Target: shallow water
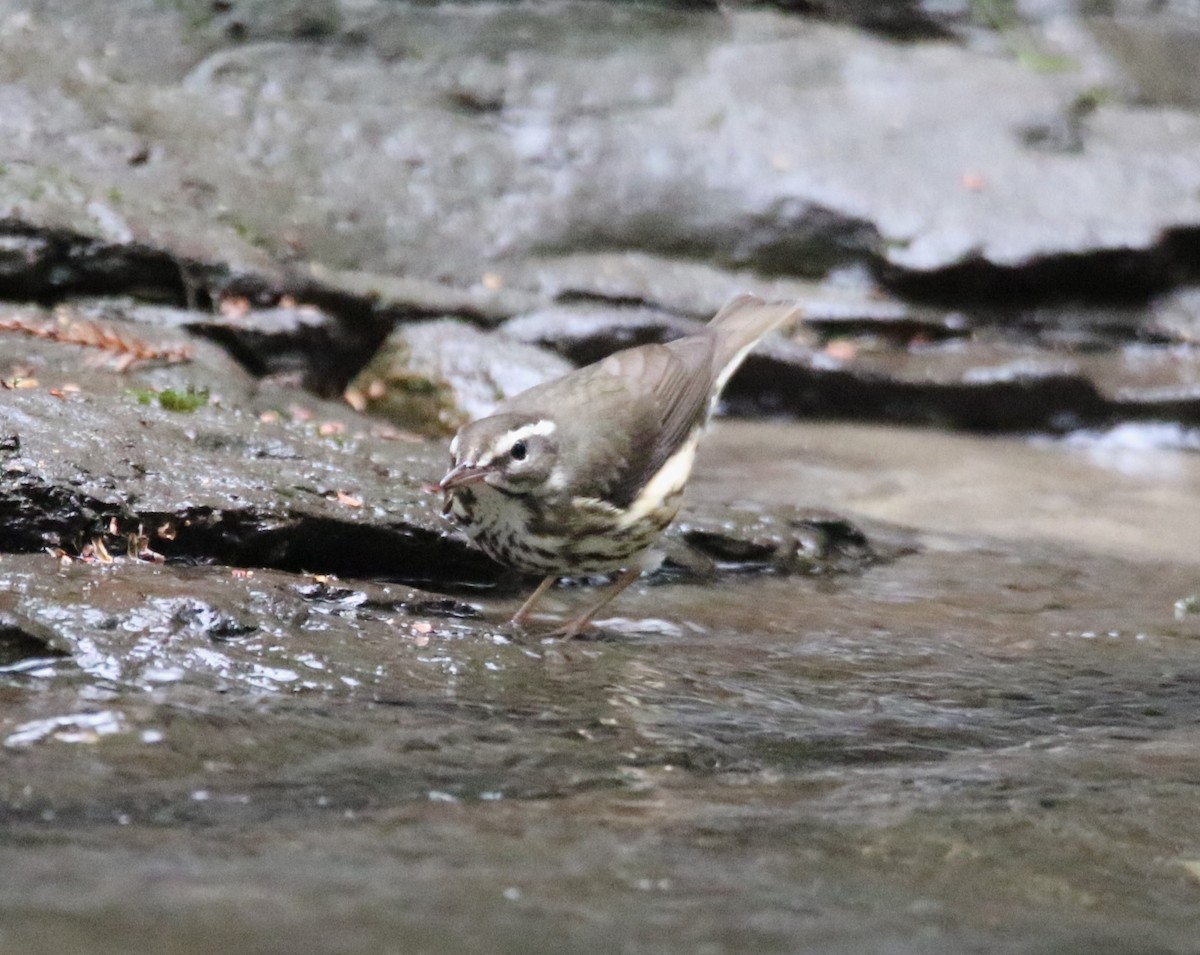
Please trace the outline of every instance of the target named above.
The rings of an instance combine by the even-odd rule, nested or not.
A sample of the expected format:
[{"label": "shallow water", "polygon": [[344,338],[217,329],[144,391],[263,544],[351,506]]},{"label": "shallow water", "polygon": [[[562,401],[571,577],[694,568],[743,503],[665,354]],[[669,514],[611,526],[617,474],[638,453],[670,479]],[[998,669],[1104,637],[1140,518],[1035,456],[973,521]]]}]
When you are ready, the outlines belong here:
[{"label": "shallow water", "polygon": [[773,423],[719,423],[704,446],[691,492],[764,501],[798,499],[804,503],[917,528],[926,533],[983,536],[1021,543],[1057,543],[1098,553],[1197,565],[1200,561],[1200,433],[1169,426],[1127,424],[1106,434],[1080,433],[1063,440],[955,435],[920,429],[828,424],[781,427]]},{"label": "shallow water", "polygon": [[[0,674],[0,951],[125,952],[152,939],[155,951],[506,952],[1195,952],[1200,882],[1200,617],[1175,611],[1177,602],[1200,589],[1194,552],[1197,455],[1170,450],[1152,477],[1109,466],[1084,448],[855,427],[721,424],[706,448],[690,495],[717,500],[797,500],[872,519],[907,523],[909,553],[851,576],[739,576],[715,585],[639,585],[616,605],[605,640],[556,645],[509,639],[499,600],[480,621],[404,612],[407,590],[343,581],[340,590],[276,571],[233,577],[226,568],[59,567],[43,557],[0,557],[10,588],[0,609],[52,632],[76,653]],[[564,589],[551,604],[566,608],[583,595]]]}]

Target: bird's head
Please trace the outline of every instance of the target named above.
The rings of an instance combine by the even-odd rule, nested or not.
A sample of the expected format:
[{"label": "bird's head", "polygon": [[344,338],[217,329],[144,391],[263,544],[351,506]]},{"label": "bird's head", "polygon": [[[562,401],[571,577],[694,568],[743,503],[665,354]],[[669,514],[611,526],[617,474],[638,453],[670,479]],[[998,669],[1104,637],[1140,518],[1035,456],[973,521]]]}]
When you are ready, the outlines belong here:
[{"label": "bird's head", "polygon": [[509,494],[525,494],[544,484],[553,474],[558,454],[555,423],[548,418],[509,413],[503,413],[475,421],[461,428],[450,445],[452,466],[433,489],[444,492],[482,482]]}]

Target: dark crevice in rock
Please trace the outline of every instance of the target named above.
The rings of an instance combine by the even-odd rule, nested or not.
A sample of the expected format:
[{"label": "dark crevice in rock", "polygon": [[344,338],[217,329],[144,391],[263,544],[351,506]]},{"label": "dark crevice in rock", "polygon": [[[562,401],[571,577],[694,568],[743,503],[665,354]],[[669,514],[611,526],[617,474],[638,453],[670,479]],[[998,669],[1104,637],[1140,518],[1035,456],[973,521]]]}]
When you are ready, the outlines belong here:
[{"label": "dark crevice in rock", "polygon": [[53,634],[41,625],[22,616],[0,609],[0,671],[23,669],[25,664],[69,656],[64,651],[52,645]]},{"label": "dark crevice in rock", "polygon": [[730,248],[724,244],[713,249],[712,256],[736,269],[750,268],[765,276],[820,279],[836,269],[858,267],[879,268],[884,243],[875,224],[867,220],[850,216],[836,209],[794,198],[787,198],[775,202],[765,211],[739,224],[736,234],[729,237]]},{"label": "dark crevice in rock", "polygon": [[1108,249],[1051,256],[1013,266],[1000,265],[977,258],[934,271],[916,272],[885,265],[879,274],[883,284],[900,297],[946,307],[994,304],[1015,306],[1044,305],[1078,302],[1104,304],[1140,304],[1176,286],[1200,279],[1200,228],[1189,227],[1168,231],[1155,246],[1145,249]]},{"label": "dark crevice in rock", "polygon": [[[287,290],[297,301],[313,305],[332,317],[332,321],[316,334],[304,334],[283,342],[264,343],[284,360],[301,363],[306,373],[304,385],[324,397],[339,395],[376,353],[391,331],[399,324],[449,317],[479,324],[480,316],[476,313],[438,306],[423,307],[415,304],[381,303],[369,296],[355,295],[309,281]],[[260,358],[271,353],[257,342],[242,340],[243,347]],[[278,363],[268,363],[263,371],[276,371]]]},{"label": "dark crevice in rock", "polygon": [[[38,228],[16,220],[0,221],[0,299],[35,302],[48,308],[76,297],[122,296],[143,302],[196,310],[199,319],[188,326],[192,332],[218,343],[254,375],[301,373],[304,386],[323,396],[337,395],[364,366],[396,323],[457,314],[448,308],[380,304],[373,297],[345,293],[305,279],[276,278],[248,273],[234,273],[224,265],[199,263],[139,244],[107,243],[68,231]],[[226,321],[212,314],[217,303],[226,298],[246,298],[257,311],[275,306],[285,295],[323,311],[322,321],[287,320],[285,308],[273,317]],[[479,321],[478,314],[462,313],[464,320]]]},{"label": "dark crevice in rock", "polygon": [[555,295],[554,300],[556,304],[568,305],[583,304],[595,304],[604,306],[628,308],[656,307],[657,303],[648,300],[644,297],[635,295],[609,295],[601,292],[583,289],[573,289],[567,288]]},{"label": "dark crevice in rock", "polygon": [[181,305],[188,299],[184,274],[176,260],[164,252],[137,245],[115,245],[64,232],[37,228],[9,219],[0,222],[0,296],[11,299],[36,301],[43,304],[53,304],[70,295],[130,293],[155,301]]},{"label": "dark crevice in rock", "polygon": [[[718,11],[732,7],[771,7],[786,12],[836,22],[849,23],[894,40],[913,41],[950,38],[953,34],[949,25],[964,17],[929,9],[930,4],[921,0],[817,0],[734,0],[726,4],[717,0],[656,0],[652,5],[701,12]],[[645,0],[628,0],[632,5],[647,6]]]},{"label": "dark crevice in rock", "polygon": [[977,383],[937,383],[898,381],[841,370],[816,369],[765,356],[751,356],[726,389],[724,398],[733,413],[784,413],[810,419],[872,420],[947,427],[977,432],[1037,432],[1064,433],[1080,428],[1097,428],[1132,420],[1170,420],[1200,426],[1200,398],[1188,396],[1118,401],[1103,396],[1087,378],[1071,374],[1049,374]]},{"label": "dark crevice in rock", "polygon": [[104,535],[110,521],[127,515],[127,510],[119,505],[103,502],[74,492],[63,486],[43,482],[25,475],[9,474],[0,489],[0,552],[33,552],[56,546],[76,552],[94,537]]},{"label": "dark crevice in rock", "polygon": [[52,306],[74,296],[123,295],[148,302],[193,308],[209,308],[223,295],[240,295],[259,302],[270,289],[269,281],[252,275],[232,273],[227,266],[200,263],[182,259],[166,251],[135,243],[108,243],[69,231],[35,227],[15,219],[0,220],[0,298]]},{"label": "dark crevice in rock", "polygon": [[[34,552],[58,546],[72,556],[99,537],[114,556],[126,553],[126,534],[138,529],[150,536],[150,547],[172,562],[213,562],[240,567],[268,567],[295,572],[329,573],[341,576],[385,578],[415,585],[446,581],[463,586],[493,584],[501,574],[500,568],[478,552],[448,534],[411,526],[373,526],[302,514],[283,515],[248,510],[199,508],[166,512],[140,511],[130,505],[105,502],[33,479],[14,480],[0,491],[0,552]],[[156,535],[156,529],[168,525],[173,529],[169,538]]]},{"label": "dark crevice in rock", "polygon": [[162,542],[161,550],[169,560],[211,560],[232,566],[267,567],[293,572],[327,573],[349,577],[388,579],[416,586],[438,581],[467,586],[493,583],[501,573],[497,565],[451,536],[419,528],[379,526],[345,522],[319,516],[293,515],[282,520],[276,515],[265,515],[252,511],[225,510],[187,515],[144,515],[148,525],[172,520],[177,528],[175,540]]},{"label": "dark crevice in rock", "polygon": [[786,11],[833,21],[850,23],[870,31],[892,39],[912,41],[950,38],[953,34],[949,27],[950,16],[936,17],[921,0],[899,0],[895,2],[881,2],[877,0],[745,0],[745,6],[770,6]]},{"label": "dark crevice in rock", "polygon": [[216,317],[189,323],[189,330],[218,344],[255,376],[296,375],[305,388],[323,397],[332,397],[341,394],[350,380],[369,360],[383,342],[392,326],[392,321],[368,309],[354,309],[352,317],[323,311],[314,313],[292,308],[278,308],[257,311],[243,320],[228,322]]}]

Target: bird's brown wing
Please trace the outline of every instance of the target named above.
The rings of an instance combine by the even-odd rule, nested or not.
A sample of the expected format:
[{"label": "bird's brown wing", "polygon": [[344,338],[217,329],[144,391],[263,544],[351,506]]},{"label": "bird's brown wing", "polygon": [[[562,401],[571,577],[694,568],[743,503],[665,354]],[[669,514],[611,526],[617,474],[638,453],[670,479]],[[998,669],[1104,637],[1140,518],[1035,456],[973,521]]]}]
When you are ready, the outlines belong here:
[{"label": "bird's brown wing", "polygon": [[703,424],[706,418],[712,383],[712,340],[706,336],[696,336],[674,342],[671,346],[649,345],[618,353],[601,363],[601,368],[624,381],[633,398],[632,405],[641,411],[626,421],[631,440],[626,467],[616,474],[606,497],[620,506],[628,505],[651,478],[686,441],[695,427]]},{"label": "bird's brown wing", "polygon": [[708,336],[694,336],[671,343],[670,347],[654,343],[625,350],[556,380],[535,387],[503,403],[501,410],[518,412],[533,418],[546,417],[558,422],[559,464],[571,478],[570,486],[561,489],[570,496],[592,497],[623,507],[630,503],[648,480],[686,440],[693,426],[704,421],[712,380],[712,342]]},{"label": "bird's brown wing", "polygon": [[770,303],[747,293],[731,300],[717,313],[703,332],[678,339],[664,345],[649,345],[614,354],[600,363],[598,369],[627,381],[637,400],[632,403],[643,411],[641,419],[629,422],[636,442],[629,452],[628,463],[609,491],[609,500],[627,505],[678,449],[687,441],[693,429],[706,421],[710,402],[755,343],[768,332],[796,316],[800,310],[796,303]]},{"label": "bird's brown wing", "polygon": [[796,312],[792,306],[770,305],[750,295],[735,298],[713,318],[708,329],[663,345],[651,344],[620,351],[596,363],[534,388],[503,403],[501,409],[557,421],[560,463],[572,481],[563,491],[572,496],[592,497],[623,507],[631,503],[649,480],[687,440],[694,428],[704,423],[714,387],[740,360],[741,353],[770,329]]}]

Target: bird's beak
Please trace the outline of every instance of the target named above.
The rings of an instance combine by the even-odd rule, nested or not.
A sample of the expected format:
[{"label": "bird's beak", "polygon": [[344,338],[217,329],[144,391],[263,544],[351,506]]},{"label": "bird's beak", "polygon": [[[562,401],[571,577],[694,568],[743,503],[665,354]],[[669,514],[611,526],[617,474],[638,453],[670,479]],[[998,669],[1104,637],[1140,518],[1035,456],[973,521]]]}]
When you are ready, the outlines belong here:
[{"label": "bird's beak", "polygon": [[494,469],[490,467],[481,466],[464,463],[457,465],[449,470],[437,484],[429,486],[431,490],[442,492],[481,481]]}]

